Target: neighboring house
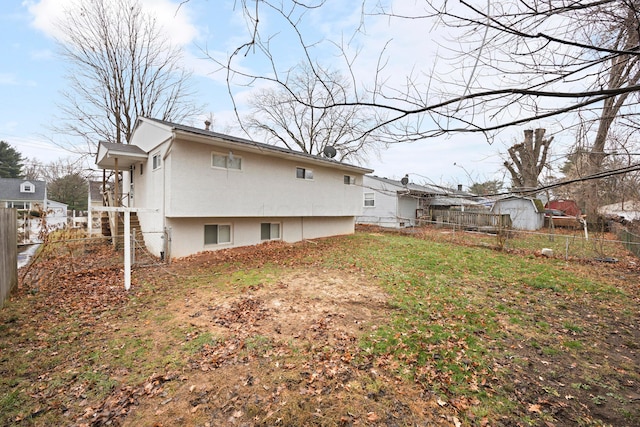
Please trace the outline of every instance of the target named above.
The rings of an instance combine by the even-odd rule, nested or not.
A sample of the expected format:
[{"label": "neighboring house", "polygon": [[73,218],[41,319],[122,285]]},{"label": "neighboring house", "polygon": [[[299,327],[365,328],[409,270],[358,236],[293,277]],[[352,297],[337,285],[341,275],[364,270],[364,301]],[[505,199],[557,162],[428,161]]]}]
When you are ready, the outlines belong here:
[{"label": "neighboring house", "polygon": [[401,181],[369,175],[365,175],[363,180],[362,201],[363,210],[361,215],[357,217],[357,223],[377,225],[384,227],[397,228],[415,226],[425,207],[427,198],[437,195],[442,195],[446,193],[439,189],[415,184],[408,182],[408,178],[404,178],[406,184]]},{"label": "neighboring house", "polygon": [[623,202],[617,203],[604,206],[598,208],[598,212],[602,215],[612,217],[619,217],[623,218],[628,221],[640,221],[640,201],[634,200],[630,200]]},{"label": "neighboring house", "polygon": [[63,228],[67,225],[68,217],[68,205],[63,203],[51,200],[46,200],[46,221],[48,229],[59,229]]},{"label": "neighboring house", "polygon": [[101,233],[101,212],[91,210],[92,207],[103,207],[103,183],[98,181],[93,181],[89,180],[88,185],[88,201],[87,205],[88,207],[87,230],[90,235]]},{"label": "neighboring house", "polygon": [[252,245],[271,240],[294,241],[354,233],[355,217],[362,212],[362,177],[373,170],[338,162],[332,159],[311,155],[206,130],[148,118],[139,118],[129,145],[106,143],[99,143],[96,165],[101,168],[125,171],[125,204],[139,209],[137,215],[147,248],[157,256],[182,257],[202,251]]},{"label": "neighboring house", "polygon": [[49,230],[56,228],[61,228],[66,225],[67,217],[67,205],[47,199],[46,182],[37,180],[29,180],[17,178],[0,178],[0,206],[10,208],[18,209],[19,227],[24,240],[31,241],[36,240],[41,230],[42,220],[37,216],[44,212],[46,215],[46,223]]},{"label": "neighboring house", "polygon": [[46,190],[46,181],[28,180],[17,178],[0,178],[0,202],[3,207],[11,208],[15,208],[21,211],[29,211],[41,209],[45,209],[47,197]]},{"label": "neighboring house", "polygon": [[544,226],[544,208],[541,202],[536,199],[525,197],[512,195],[496,200],[491,210],[493,214],[509,214],[510,216],[513,229],[526,230],[538,230]]},{"label": "neighboring house", "polygon": [[422,221],[434,221],[440,217],[439,211],[474,209],[483,209],[481,205],[473,200],[474,196],[461,191],[438,186],[420,185],[409,182],[407,177],[400,181],[367,174],[364,178],[363,193],[363,214],[356,219],[359,224],[369,224],[392,228],[398,228],[416,226]]}]

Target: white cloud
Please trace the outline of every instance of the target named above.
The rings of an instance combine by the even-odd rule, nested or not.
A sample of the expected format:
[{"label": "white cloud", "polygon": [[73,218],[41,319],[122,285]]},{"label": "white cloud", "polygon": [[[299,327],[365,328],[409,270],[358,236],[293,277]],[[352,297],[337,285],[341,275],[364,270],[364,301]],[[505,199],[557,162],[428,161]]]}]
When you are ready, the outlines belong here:
[{"label": "white cloud", "polygon": [[23,2],[32,18],[31,25],[45,34],[50,37],[57,38],[63,36],[56,27],[56,22],[62,18],[64,10],[68,8],[73,4],[74,0],[42,0],[38,2],[36,1],[30,0]]},{"label": "white cloud", "polygon": [[184,46],[192,43],[198,35],[198,30],[193,23],[193,18],[189,11],[188,4],[180,6],[180,2],[174,2],[167,0],[141,0],[141,4],[143,9],[157,18],[158,22],[163,28],[174,44],[178,46]]},{"label": "white cloud", "polygon": [[[198,36],[198,31],[192,20],[188,8],[184,6],[180,7],[180,2],[167,0],[141,0],[140,4],[145,11],[156,17],[157,21],[172,42],[178,46],[184,46],[190,44]],[[57,23],[64,17],[64,11],[79,7],[81,2],[74,0],[44,0],[36,1],[31,0],[23,2],[32,17],[32,26],[51,37],[63,40],[64,36],[57,27]]]},{"label": "white cloud", "polygon": [[13,86],[26,86],[33,87],[37,85],[37,83],[31,80],[23,80],[18,77],[15,73],[0,73],[0,85]]},{"label": "white cloud", "polygon": [[11,73],[0,73],[0,85],[18,85],[18,81],[16,75]]}]

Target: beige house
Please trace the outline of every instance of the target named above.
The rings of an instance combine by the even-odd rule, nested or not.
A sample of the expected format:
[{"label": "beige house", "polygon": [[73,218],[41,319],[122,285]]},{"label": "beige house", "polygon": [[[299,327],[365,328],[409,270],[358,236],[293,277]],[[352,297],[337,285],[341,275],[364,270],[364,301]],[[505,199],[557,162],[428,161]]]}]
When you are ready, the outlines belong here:
[{"label": "beige house", "polygon": [[138,217],[147,248],[157,256],[183,257],[198,252],[232,247],[253,245],[270,240],[282,240],[287,242],[354,233],[355,217],[362,212],[362,177],[372,170],[338,162],[329,158],[310,155],[210,131],[149,118],[139,118],[130,145],[99,143],[96,165],[101,168],[124,171],[121,199],[126,206],[139,208]]}]

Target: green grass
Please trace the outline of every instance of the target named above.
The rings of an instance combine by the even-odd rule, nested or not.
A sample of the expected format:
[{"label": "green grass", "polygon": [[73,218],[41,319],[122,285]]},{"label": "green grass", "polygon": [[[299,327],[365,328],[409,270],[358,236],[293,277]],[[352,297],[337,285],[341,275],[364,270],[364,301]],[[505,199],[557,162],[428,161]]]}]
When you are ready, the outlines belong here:
[{"label": "green grass", "polygon": [[[60,324],[45,331],[27,324],[20,310],[28,313],[29,300],[11,304],[0,317],[0,348],[6,361],[0,385],[0,426],[37,410],[32,394],[42,399],[61,390],[83,389],[87,396],[99,400],[122,384],[136,386],[153,373],[185,370],[190,358],[222,342],[214,334],[177,317],[175,312],[194,289],[208,289],[216,293],[238,293],[275,282],[292,268],[343,269],[380,285],[389,295],[390,314],[386,322],[360,337],[361,354],[354,355],[354,360],[371,361],[374,367],[390,371],[395,377],[417,383],[425,392],[448,399],[466,399],[470,408],[459,415],[465,425],[486,417],[494,421],[511,415],[518,404],[513,400],[511,376],[516,369],[526,370],[528,361],[514,350],[525,347],[546,359],[568,354],[579,364],[583,355],[593,351],[588,340],[589,322],[570,310],[580,304],[588,305],[594,314],[607,313],[605,303],[615,303],[620,316],[635,314],[636,302],[623,290],[570,267],[562,260],[510,254],[483,247],[469,247],[397,235],[360,233],[319,243],[303,260],[261,263],[257,268],[252,262],[211,265],[195,273],[171,277],[171,284],[139,283],[124,306],[102,312],[100,319],[73,311],[61,317]],[[261,357],[275,345],[267,336],[255,334],[244,341],[244,353]],[[586,378],[578,382],[567,382],[576,392],[595,387],[596,379]],[[371,379],[362,392],[376,394],[386,386],[379,379]],[[544,241],[509,241],[510,247],[539,247]],[[617,399],[602,393],[595,395],[593,404],[606,405]],[[534,414],[521,414],[520,422],[534,426],[540,419]],[[568,393],[548,385],[542,392],[551,397]],[[290,347],[294,357],[301,358],[311,349]],[[73,368],[57,369],[68,360],[74,360]],[[625,417],[637,420],[638,414],[630,411]],[[25,357],[23,348],[28,346],[31,352]],[[120,325],[112,332],[108,324]],[[559,245],[567,239],[557,238]]]},{"label": "green grass", "polygon": [[[544,311],[546,306],[555,306],[553,301],[585,294],[597,300],[615,296],[624,297],[624,293],[608,285],[604,286],[564,268],[563,262],[549,259],[541,260],[531,257],[517,257],[491,250],[467,248],[404,237],[383,235],[372,237],[352,236],[353,252],[357,252],[358,267],[380,278],[384,287],[391,295],[396,314],[390,322],[363,339],[361,347],[376,355],[393,355],[400,363],[397,372],[417,380],[432,392],[477,399],[482,402],[477,412],[507,412],[511,406],[504,395],[489,395],[478,389],[477,384],[497,375],[508,374],[494,371],[490,363],[496,353],[491,349],[505,334],[504,321],[513,326],[513,337],[531,336],[540,338],[534,345],[546,356],[558,355],[561,349],[545,344],[558,325],[552,325],[554,318],[535,321],[529,311]],[[562,347],[574,351],[584,350],[584,343],[573,338],[562,341]],[[582,332],[584,326],[572,321],[561,326],[574,334]],[[553,310],[563,310],[562,302]],[[556,295],[547,300],[549,291]],[[358,250],[365,245],[368,251]]]}]

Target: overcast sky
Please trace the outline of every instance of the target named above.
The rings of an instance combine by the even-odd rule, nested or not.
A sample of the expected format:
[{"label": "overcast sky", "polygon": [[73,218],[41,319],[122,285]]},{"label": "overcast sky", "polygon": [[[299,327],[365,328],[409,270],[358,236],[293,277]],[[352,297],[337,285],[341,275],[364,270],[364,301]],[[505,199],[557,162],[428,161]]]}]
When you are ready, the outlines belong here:
[{"label": "overcast sky", "polygon": [[[0,99],[0,139],[8,142],[25,156],[46,162],[70,156],[62,147],[69,141],[64,135],[52,134],[49,129],[56,117],[56,103],[60,101],[60,92],[65,89],[65,65],[55,54],[55,20],[69,0],[10,0],[3,3],[0,15]],[[245,39],[245,24],[238,10],[233,10],[234,0],[191,0],[181,5],[179,1],[161,0],[143,0],[145,7],[154,12],[175,43],[185,48],[185,65],[194,71],[194,83],[200,102],[206,106],[205,117],[194,117],[190,125],[200,126],[207,114],[214,115],[214,130],[226,133],[234,123],[234,117],[223,73],[216,73],[216,65],[202,54],[204,49],[214,56],[224,57]],[[452,136],[410,143],[398,144],[381,153],[380,158],[371,157],[365,166],[374,169],[376,175],[399,179],[408,173],[412,181],[454,185],[503,178],[505,174],[499,154],[522,137],[524,127],[505,131],[499,140],[490,145],[479,135]],[[430,39],[419,37],[405,23],[401,32],[386,19],[371,20],[367,28],[368,39],[363,43],[355,71],[364,73],[374,65],[382,46],[389,41],[394,60],[387,71],[400,79],[416,68],[426,72],[432,67],[436,46]],[[358,2],[328,0],[328,6],[308,16],[308,26],[319,36],[341,34],[359,20]],[[300,53],[283,42],[273,44],[294,63]],[[250,90],[237,88],[239,103],[251,96]],[[416,7],[414,0],[396,0],[396,7]],[[266,15],[265,28],[277,32],[277,22],[270,22]],[[248,59],[242,66],[258,67]],[[418,24],[423,35],[425,31],[423,22]]]}]

